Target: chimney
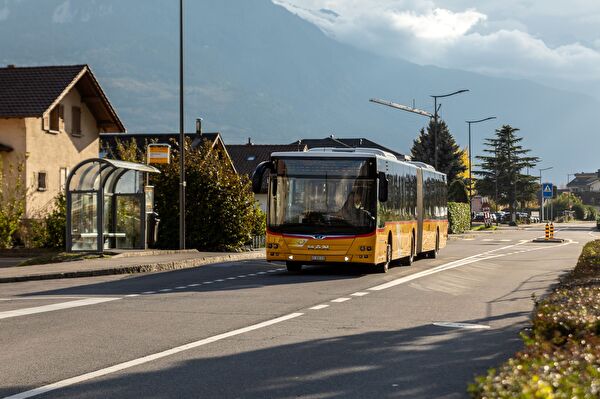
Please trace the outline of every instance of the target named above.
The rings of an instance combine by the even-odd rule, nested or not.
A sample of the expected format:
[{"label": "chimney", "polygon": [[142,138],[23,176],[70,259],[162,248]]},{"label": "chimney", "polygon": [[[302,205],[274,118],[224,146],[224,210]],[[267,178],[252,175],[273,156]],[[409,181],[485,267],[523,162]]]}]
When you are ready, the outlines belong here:
[{"label": "chimney", "polygon": [[198,135],[202,135],[202,118],[197,118],[196,121],[196,134]]},{"label": "chimney", "polygon": [[7,67],[8,68],[12,69],[15,68],[15,64],[8,64]]},{"label": "chimney", "polygon": [[252,146],[253,144],[251,140],[251,137],[248,137],[248,141],[247,144],[248,146]]}]

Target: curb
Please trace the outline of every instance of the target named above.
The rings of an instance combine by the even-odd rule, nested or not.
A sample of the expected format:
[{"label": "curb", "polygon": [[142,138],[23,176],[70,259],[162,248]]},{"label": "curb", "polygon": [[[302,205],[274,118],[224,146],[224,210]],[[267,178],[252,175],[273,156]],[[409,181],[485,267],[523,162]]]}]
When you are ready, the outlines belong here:
[{"label": "curb", "polygon": [[174,270],[184,269],[198,267],[211,264],[221,263],[229,261],[238,261],[265,258],[265,251],[254,251],[252,252],[231,254],[215,256],[208,256],[177,261],[154,263],[149,263],[119,267],[114,267],[91,270],[66,272],[61,272],[38,274],[0,278],[0,283],[8,283],[28,281],[71,278],[101,276],[106,275],[129,274],[143,273]]}]

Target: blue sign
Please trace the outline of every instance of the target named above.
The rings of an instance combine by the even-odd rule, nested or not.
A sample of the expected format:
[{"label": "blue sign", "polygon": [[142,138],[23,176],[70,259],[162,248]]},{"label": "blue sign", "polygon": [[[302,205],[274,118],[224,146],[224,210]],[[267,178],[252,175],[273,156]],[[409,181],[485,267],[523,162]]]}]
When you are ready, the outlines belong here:
[{"label": "blue sign", "polygon": [[542,190],[543,198],[545,199],[552,198],[553,196],[553,184],[551,183],[543,183],[542,186]]}]

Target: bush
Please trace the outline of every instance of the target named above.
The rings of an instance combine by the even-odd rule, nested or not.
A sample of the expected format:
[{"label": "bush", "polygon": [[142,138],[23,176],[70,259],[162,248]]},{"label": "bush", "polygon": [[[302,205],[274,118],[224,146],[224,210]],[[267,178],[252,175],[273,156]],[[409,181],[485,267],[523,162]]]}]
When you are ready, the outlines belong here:
[{"label": "bush", "polygon": [[531,344],[523,351],[497,369],[490,369],[486,376],[478,377],[475,383],[469,386],[468,391],[473,398],[570,398],[598,398],[600,394],[600,340],[594,335],[580,341],[571,341],[562,347],[557,348],[550,344],[544,343]]},{"label": "bush", "polygon": [[594,276],[600,276],[600,240],[595,240],[587,243],[583,248],[575,268],[571,274],[570,279]]},{"label": "bush", "polygon": [[266,235],[266,213],[264,212],[255,204],[253,212],[253,219],[252,236],[256,236],[258,237]]},{"label": "bush", "polygon": [[[24,164],[20,163],[16,167],[11,164],[6,165],[6,169],[2,162],[0,162],[0,249],[12,247],[14,236],[21,224],[21,218],[25,212],[25,202],[26,190],[23,179],[24,168]],[[15,178],[13,184],[8,184],[7,179],[5,179],[10,176]],[[4,171],[7,172],[5,177]]]},{"label": "bush", "polygon": [[575,218],[578,220],[586,220],[588,212],[588,210],[586,206],[580,203],[579,203],[572,205],[572,210],[573,210],[575,214]]},{"label": "bush", "polygon": [[457,234],[462,233],[470,229],[470,213],[469,204],[453,202],[448,202],[449,233],[452,234]]},{"label": "bush", "polygon": [[591,206],[587,205],[589,206],[586,206],[587,211],[587,215],[586,220],[593,221],[594,221],[597,219],[598,213],[595,207]]}]

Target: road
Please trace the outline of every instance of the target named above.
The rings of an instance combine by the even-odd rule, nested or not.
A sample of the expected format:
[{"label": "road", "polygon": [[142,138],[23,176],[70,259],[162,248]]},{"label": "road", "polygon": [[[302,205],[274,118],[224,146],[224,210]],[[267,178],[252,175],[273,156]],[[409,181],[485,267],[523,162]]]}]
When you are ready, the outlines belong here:
[{"label": "road", "polygon": [[466,398],[466,385],[478,374],[503,361],[522,346],[518,333],[527,324],[533,304],[532,295],[541,296],[561,273],[573,267],[584,243],[596,237],[591,224],[561,225],[556,235],[567,240],[564,244],[535,244],[530,240],[543,234],[542,229],[504,230],[449,242],[438,259],[423,259],[408,267],[393,267],[388,274],[370,274],[359,268],[312,267],[299,274],[288,274],[282,266],[261,261],[245,261],[170,272],[127,276],[114,276],[6,284],[0,286],[0,397],[78,398],[185,397],[212,398],[365,398],[369,397]]}]

